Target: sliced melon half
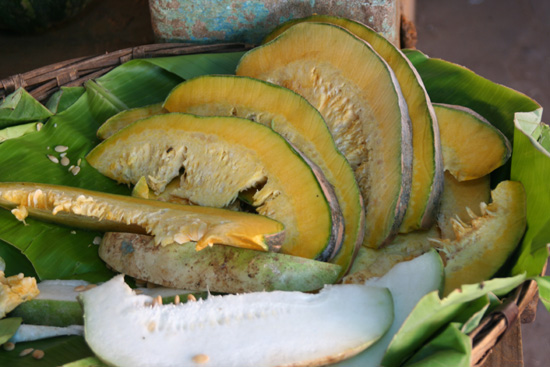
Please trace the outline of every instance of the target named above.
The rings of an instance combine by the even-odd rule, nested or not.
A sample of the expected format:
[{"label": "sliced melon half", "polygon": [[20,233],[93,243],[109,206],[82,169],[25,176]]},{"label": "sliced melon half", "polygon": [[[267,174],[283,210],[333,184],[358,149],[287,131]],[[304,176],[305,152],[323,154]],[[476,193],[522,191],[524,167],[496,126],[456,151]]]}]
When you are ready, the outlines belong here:
[{"label": "sliced melon half", "polygon": [[[270,83],[247,77],[211,75],[189,80],[176,87],[165,100],[164,107],[171,112],[185,112],[205,116],[234,116],[246,118],[270,127],[294,145],[320,168],[328,181],[334,188],[344,219],[344,239],[342,247],[333,262],[342,266],[343,273],[347,270],[352,261],[355,249],[362,244],[365,222],[362,199],[352,170],[343,155],[337,150],[330,132],[318,111],[302,97],[288,89]],[[239,194],[253,206],[257,206],[253,199],[256,189]]]},{"label": "sliced melon half", "polygon": [[411,127],[406,104],[394,74],[384,60],[366,43],[341,28],[332,25],[312,23],[301,23],[292,27],[271,42],[247,52],[241,59],[236,71],[237,75],[249,76],[284,86],[304,96],[323,116],[333,136],[337,146],[347,159],[355,173],[366,206],[366,227],[364,245],[375,248],[388,244],[396,234],[402,222],[410,196],[412,168],[412,140]]},{"label": "sliced melon half", "polygon": [[386,288],[351,285],[328,286],[317,294],[275,291],[222,296],[211,296],[207,300],[177,305],[150,306],[152,298],[144,295],[135,295],[124,282],[122,276],[117,276],[103,285],[86,292],[80,296],[84,311],[85,339],[95,354],[109,365],[138,367],[143,366],[196,366],[205,365],[231,367],[264,366],[319,366],[340,361],[365,349],[381,337],[391,325],[393,318],[392,296]]},{"label": "sliced melon half", "polygon": [[503,165],[511,157],[511,145],[505,135],[479,114],[468,108],[460,106],[444,104],[433,104],[436,112],[440,127],[444,166],[454,177],[460,181],[475,179],[487,175],[497,168]]},{"label": "sliced melon half", "polygon": [[526,198],[523,186],[520,182],[510,181],[503,181],[491,192],[492,202],[488,205],[483,203],[480,208],[483,215],[472,220],[470,225],[464,225],[457,221],[454,222],[455,240],[441,240],[438,244],[445,261],[445,295],[464,284],[470,284],[479,282],[489,279],[505,262],[518,245],[526,228]]},{"label": "sliced melon half", "polygon": [[169,113],[140,120],[128,126],[94,148],[87,156],[87,161],[101,173],[121,183],[135,184],[143,175],[146,179],[148,186],[158,194],[164,191],[167,184],[174,180],[177,187],[169,193],[201,206],[225,207],[236,200],[240,192],[253,187],[260,187],[254,197],[258,213],[279,221],[285,225],[285,239],[280,250],[284,253],[314,259],[327,260],[340,248],[343,236],[343,218],[331,186],[327,183],[317,181],[322,175],[318,168],[312,168],[279,134],[260,124],[238,117],[203,117],[180,113]]},{"label": "sliced melon half", "polygon": [[326,15],[314,15],[306,18],[291,20],[281,25],[265,38],[264,43],[271,41],[290,27],[301,22],[313,22],[333,24],[343,28],[369,43],[376,52],[385,60],[394,72],[407,104],[413,132],[413,170],[411,196],[400,231],[407,232],[421,228],[428,229],[434,221],[439,201],[443,188],[443,164],[438,124],[430,100],[423,83],[415,68],[404,54],[389,41],[377,32],[365,25],[349,19]]},{"label": "sliced melon half", "polygon": [[109,194],[93,191],[57,185],[26,183],[0,183],[0,206],[10,209],[17,219],[23,221],[29,215],[45,220],[76,227],[107,231],[120,231],[142,233],[148,233],[154,236],[156,244],[163,245],[196,241],[198,250],[216,243],[265,251],[271,248],[279,248],[284,238],[284,228],[281,223],[263,216],[220,209],[194,206],[187,206],[126,196]]},{"label": "sliced melon half", "polygon": [[441,238],[455,240],[455,233],[453,229],[453,223],[457,222],[464,225],[469,225],[472,220],[482,215],[481,210],[482,203],[489,203],[491,195],[490,180],[490,174],[477,179],[459,182],[452,174],[446,171],[444,177],[444,190],[439,211],[437,217],[437,225],[440,230],[440,234]]}]

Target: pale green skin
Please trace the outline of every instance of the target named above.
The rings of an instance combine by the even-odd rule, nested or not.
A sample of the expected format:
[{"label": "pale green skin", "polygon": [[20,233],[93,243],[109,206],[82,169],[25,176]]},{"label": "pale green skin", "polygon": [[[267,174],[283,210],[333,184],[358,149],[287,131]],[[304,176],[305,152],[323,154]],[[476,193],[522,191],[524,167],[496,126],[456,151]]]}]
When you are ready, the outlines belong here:
[{"label": "pale green skin", "polygon": [[154,245],[152,237],[143,235],[111,232],[105,234],[99,249],[99,256],[110,266],[121,273],[167,287],[203,291],[230,293],[279,290],[294,291],[311,291],[320,289],[326,284],[331,284],[337,281],[341,269],[339,265],[271,252],[263,252],[227,246],[216,245],[196,252],[195,243],[174,244],[163,247]]},{"label": "pale green skin", "polygon": [[[71,325],[83,325],[83,311],[81,306],[75,296],[80,293],[74,291],[75,285],[87,285],[87,282],[71,280],[57,282],[61,283],[65,283],[61,290],[57,293],[48,292],[47,298],[41,299],[33,299],[23,303],[17,307],[10,313],[10,317],[21,317],[25,324],[65,327]],[[162,297],[163,303],[170,303],[174,301],[174,297],[166,294],[180,293],[180,301],[183,303],[187,301],[187,292],[179,290],[171,290],[164,288],[156,288],[146,289],[140,288],[141,291],[154,297],[156,293],[167,296]],[[203,292],[199,293],[193,293],[196,299],[202,298],[206,298],[207,294]],[[40,282],[38,286],[40,290]]]}]

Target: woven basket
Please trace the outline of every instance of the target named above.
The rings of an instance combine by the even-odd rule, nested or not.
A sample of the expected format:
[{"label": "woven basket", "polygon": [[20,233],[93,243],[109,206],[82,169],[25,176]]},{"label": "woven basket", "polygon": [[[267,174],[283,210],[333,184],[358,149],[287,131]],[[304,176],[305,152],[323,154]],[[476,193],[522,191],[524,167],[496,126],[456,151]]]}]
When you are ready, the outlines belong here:
[{"label": "woven basket", "polygon": [[[133,59],[204,53],[214,53],[249,50],[252,46],[240,43],[224,44],[201,45],[178,43],[163,43],[146,45],[124,49],[113,52],[91,57],[83,57],[61,62],[9,77],[0,81],[0,101],[19,87],[23,87],[34,97],[39,101],[44,102],[61,87],[82,86],[87,80],[100,77],[117,66]],[[528,323],[534,321],[538,297],[536,281],[527,281],[510,293],[501,306],[483,319],[478,327],[469,334],[472,344],[472,350],[471,367],[481,367],[494,347],[509,328],[520,316],[523,323]]]}]

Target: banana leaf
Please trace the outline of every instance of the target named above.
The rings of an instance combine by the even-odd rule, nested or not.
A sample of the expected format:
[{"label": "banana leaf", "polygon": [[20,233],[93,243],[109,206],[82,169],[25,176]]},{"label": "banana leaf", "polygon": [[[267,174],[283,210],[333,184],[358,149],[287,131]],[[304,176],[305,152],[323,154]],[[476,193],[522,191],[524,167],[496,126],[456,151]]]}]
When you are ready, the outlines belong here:
[{"label": "banana leaf", "polygon": [[48,109],[32,97],[27,91],[22,88],[20,88],[8,96],[4,100],[0,102],[0,128],[22,124],[26,122],[30,122],[43,120],[51,116],[52,114]]},{"label": "banana leaf", "polygon": [[[77,336],[68,336],[64,337],[58,337],[28,342],[17,343],[14,350],[8,352],[4,350],[0,351],[0,366],[21,367],[48,367],[59,366],[88,357],[92,357],[93,353],[87,345],[83,337]],[[44,351],[44,357],[38,360],[29,355],[22,357],[18,356],[23,350],[28,348],[32,348]]]},{"label": "banana leaf", "polygon": [[8,341],[16,332],[22,322],[22,318],[16,317],[12,317],[8,318],[0,319],[0,345],[1,345]]},{"label": "banana leaf", "polygon": [[54,114],[60,113],[65,110],[69,107],[76,102],[81,95],[85,92],[85,87],[61,87],[59,91],[56,92],[51,96],[45,106]]},{"label": "banana leaf", "polygon": [[4,141],[12,139],[37,131],[37,125],[36,121],[31,123],[26,123],[21,125],[11,126],[0,130],[0,143],[4,142]]}]

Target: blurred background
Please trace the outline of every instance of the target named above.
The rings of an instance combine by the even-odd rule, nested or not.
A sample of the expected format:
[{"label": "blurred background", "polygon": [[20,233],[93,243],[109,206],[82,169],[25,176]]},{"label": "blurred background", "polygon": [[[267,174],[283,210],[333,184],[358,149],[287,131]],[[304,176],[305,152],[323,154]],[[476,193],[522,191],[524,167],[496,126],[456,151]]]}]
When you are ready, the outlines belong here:
[{"label": "blurred background", "polygon": [[[489,79],[527,94],[545,107],[550,105],[550,0],[416,0],[414,21],[417,29],[418,39],[417,48],[432,57],[437,57],[460,64]],[[65,9],[63,14],[73,16],[66,19],[45,19],[41,27],[60,21],[51,28],[35,33],[19,33],[0,29],[0,79],[71,58],[100,54],[120,49],[154,42],[148,0],[71,0],[70,12]],[[522,326],[524,355],[524,365],[528,367],[548,366],[550,358],[550,315],[539,305],[536,322]],[[522,366],[521,361],[508,361],[501,366]],[[10,1],[0,0],[2,6]],[[542,119],[549,122],[548,115]]]}]

